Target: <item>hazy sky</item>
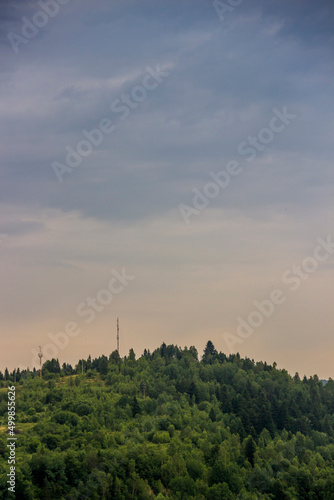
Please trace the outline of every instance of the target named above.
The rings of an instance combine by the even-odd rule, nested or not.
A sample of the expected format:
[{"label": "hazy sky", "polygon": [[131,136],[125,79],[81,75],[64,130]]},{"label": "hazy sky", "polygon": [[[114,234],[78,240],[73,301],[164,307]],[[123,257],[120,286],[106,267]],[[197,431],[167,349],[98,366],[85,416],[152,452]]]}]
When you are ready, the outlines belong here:
[{"label": "hazy sky", "polygon": [[2,277],[1,296],[1,340],[0,369],[36,366],[36,351],[41,344],[46,356],[75,364],[80,357],[107,355],[116,347],[116,316],[120,316],[122,357],[133,347],[137,355],[162,344],[195,345],[201,354],[208,338],[218,350],[265,361],[304,375],[333,376],[334,334],[333,330],[334,262],[333,189],[333,107],[334,3],[329,0],[254,0],[215,2],[200,0],[96,0],[55,0],[31,1],[7,0],[1,4],[1,202],[0,253]]}]

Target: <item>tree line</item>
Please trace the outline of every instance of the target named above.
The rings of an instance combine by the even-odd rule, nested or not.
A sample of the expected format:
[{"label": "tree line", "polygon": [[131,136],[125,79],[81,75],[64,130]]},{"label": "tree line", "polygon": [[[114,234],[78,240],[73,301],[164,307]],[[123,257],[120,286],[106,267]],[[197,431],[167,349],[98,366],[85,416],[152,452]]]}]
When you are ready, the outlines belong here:
[{"label": "tree line", "polygon": [[[7,382],[16,380],[17,438],[17,498],[24,499],[160,499],[195,499],[199,500],[314,499],[330,500],[334,498],[334,381],[321,382],[317,376],[300,378],[297,373],[293,376],[273,365],[219,352],[209,340],[200,361],[195,347],[182,348],[164,343],[152,352],[146,350],[137,360],[133,349],[122,359],[116,350],[109,355],[79,360],[75,367],[52,358],[43,364],[43,380],[37,370],[7,373],[0,378],[0,425],[6,426],[7,397],[6,390]],[[12,498],[6,487],[7,460],[6,435],[4,430],[0,435],[0,498]]]}]

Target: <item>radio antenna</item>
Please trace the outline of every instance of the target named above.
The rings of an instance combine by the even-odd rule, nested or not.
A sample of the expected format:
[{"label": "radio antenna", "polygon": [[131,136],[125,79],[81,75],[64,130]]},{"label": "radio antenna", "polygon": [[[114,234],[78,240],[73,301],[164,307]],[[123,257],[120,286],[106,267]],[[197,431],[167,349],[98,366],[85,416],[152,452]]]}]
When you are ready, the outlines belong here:
[{"label": "radio antenna", "polygon": [[43,354],[41,348],[41,346],[39,346],[40,352],[39,350],[38,356],[40,360],[40,378],[42,378],[42,360]]},{"label": "radio antenna", "polygon": [[117,316],[117,351],[119,355],[119,319]]}]

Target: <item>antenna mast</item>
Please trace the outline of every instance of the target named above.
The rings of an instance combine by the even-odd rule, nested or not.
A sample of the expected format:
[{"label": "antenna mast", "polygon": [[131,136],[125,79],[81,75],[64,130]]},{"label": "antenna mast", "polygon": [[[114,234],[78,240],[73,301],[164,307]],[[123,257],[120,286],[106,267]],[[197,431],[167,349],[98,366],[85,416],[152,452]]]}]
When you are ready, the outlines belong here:
[{"label": "antenna mast", "polygon": [[40,359],[40,378],[42,378],[42,360],[43,354],[41,348],[41,346],[39,346],[40,352],[39,350],[38,356]]},{"label": "antenna mast", "polygon": [[119,355],[119,319],[117,316],[117,351]]}]

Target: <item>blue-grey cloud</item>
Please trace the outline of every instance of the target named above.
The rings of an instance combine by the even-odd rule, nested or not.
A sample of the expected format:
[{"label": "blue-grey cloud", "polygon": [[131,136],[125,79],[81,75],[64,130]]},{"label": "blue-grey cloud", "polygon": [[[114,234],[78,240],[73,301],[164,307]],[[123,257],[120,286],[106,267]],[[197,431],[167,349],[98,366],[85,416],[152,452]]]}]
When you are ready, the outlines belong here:
[{"label": "blue-grey cloud", "polygon": [[[40,301],[49,282],[43,280],[44,272],[54,280],[54,269],[78,276],[88,264],[102,274],[101,267],[124,260],[148,275],[149,288],[158,272],[156,287],[163,291],[165,272],[177,267],[185,283],[197,283],[192,273],[201,275],[201,260],[220,270],[219,255],[210,250],[218,247],[232,255],[244,230],[246,235],[235,261],[229,257],[229,265],[237,277],[239,268],[266,258],[265,246],[273,259],[281,259],[281,249],[290,249],[298,235],[301,247],[316,236],[329,230],[333,203],[332,134],[333,112],[333,43],[334,7],[331,1],[295,0],[243,1],[221,21],[211,1],[187,0],[165,2],[125,0],[69,1],[32,36],[19,46],[16,54],[8,35],[10,31],[22,37],[23,17],[31,22],[41,7],[39,2],[6,1],[0,11],[2,62],[0,73],[1,111],[1,203],[5,221],[0,231],[9,235],[0,243],[2,256],[18,264],[22,273],[30,279],[30,265],[43,284],[36,292]],[[202,192],[212,173],[222,171],[232,159],[240,164],[242,172],[210,202],[207,208],[185,225],[177,207],[182,203],[191,205],[194,187]],[[54,162],[66,164],[66,147],[75,149],[84,138],[83,131],[95,130],[104,118],[110,119],[115,127],[92,152],[59,183],[52,166]],[[275,108],[282,111],[285,107],[296,118],[250,161],[238,151],[240,144],[269,126]],[[168,74],[143,100],[128,110],[124,119],[111,106],[142,84],[148,67],[154,68],[159,64]],[[61,274],[63,281],[50,290],[45,310],[50,315],[67,286],[66,275]],[[62,221],[63,214],[74,214],[74,222],[69,227]],[[210,267],[208,286],[216,290],[216,281]],[[119,246],[103,237],[110,229]],[[33,317],[35,298],[30,296],[29,313]],[[7,310],[14,316],[16,304],[13,300]],[[275,254],[270,242],[283,244]],[[214,305],[218,300],[216,292],[208,296]],[[77,239],[67,241],[78,226]],[[275,231],[275,220],[285,228]],[[21,301],[29,288],[28,284],[22,291]],[[16,297],[13,287],[7,297]]]}]

